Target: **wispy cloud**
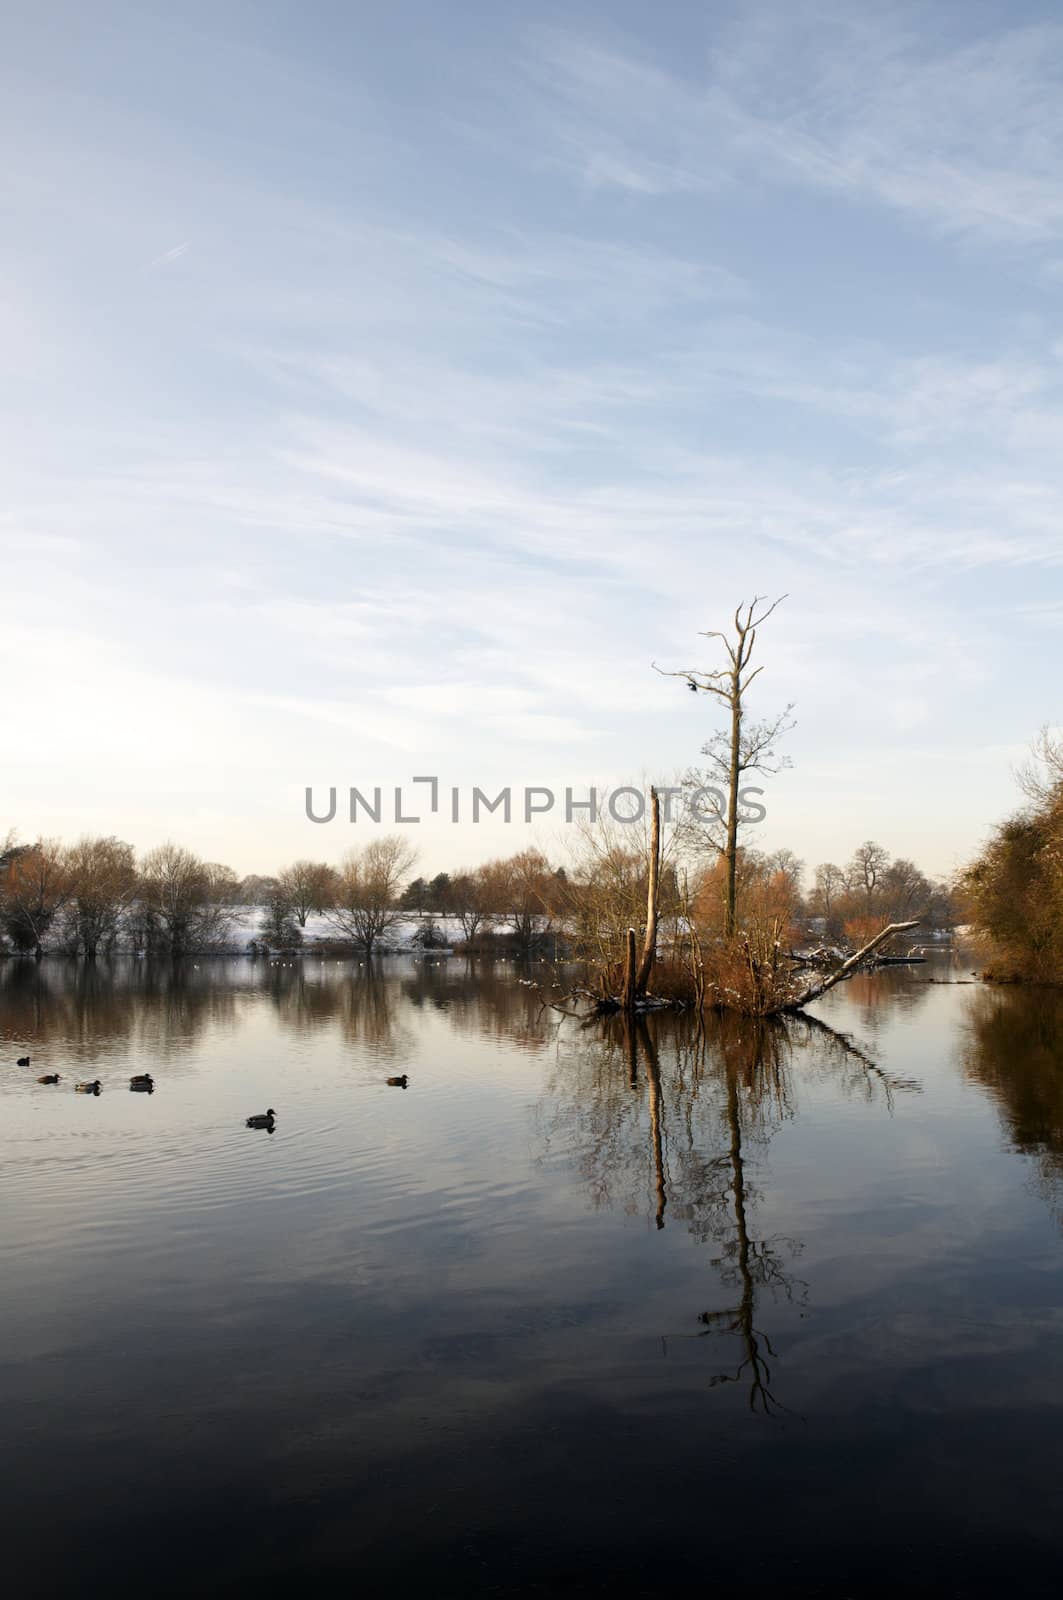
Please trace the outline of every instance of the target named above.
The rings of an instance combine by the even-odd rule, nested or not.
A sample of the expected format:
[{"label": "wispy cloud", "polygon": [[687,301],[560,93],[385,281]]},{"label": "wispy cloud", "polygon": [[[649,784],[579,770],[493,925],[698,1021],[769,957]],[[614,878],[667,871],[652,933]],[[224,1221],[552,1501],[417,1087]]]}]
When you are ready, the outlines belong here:
[{"label": "wispy cloud", "polygon": [[157,256],[148,264],[152,268],[162,266],[177,260],[189,251],[191,244],[191,240],[186,240]]},{"label": "wispy cloud", "polygon": [[[767,701],[798,695],[801,723],[776,841],[838,848],[815,764],[845,747],[871,830],[877,804],[896,848],[917,853],[920,821],[904,775],[881,779],[880,730],[916,762],[936,747],[935,787],[978,827],[994,803],[975,755],[949,791],[947,750],[1006,745],[1018,718],[1046,721],[1059,673],[1031,674],[1019,709],[1003,666],[1022,606],[1046,652],[1057,636],[1050,593],[1063,557],[1063,369],[1047,265],[1063,234],[1063,26],[993,27],[960,11],[758,4],[681,10],[643,42],[621,39],[609,8],[561,28],[519,28],[503,6],[453,44],[454,21],[427,8],[423,32],[400,51],[387,7],[365,16],[358,68],[337,66],[312,22],[297,57],[270,24],[247,52],[225,34],[195,129],[116,74],[106,104],[75,54],[55,60],[78,95],[59,96],[48,129],[33,124],[34,82],[0,110],[21,136],[11,248],[0,265],[5,483],[5,603],[9,618],[48,617],[50,630],[15,711],[19,749],[47,721],[88,766],[95,704],[107,702],[96,750],[131,785],[145,749],[153,765],[137,792],[154,817],[199,785],[203,814],[229,811],[237,861],[268,853],[236,818],[245,793],[298,798],[299,782],[413,761],[618,771],[694,757],[706,711],[650,670],[651,657],[680,666],[742,594],[792,592],[772,625]],[[177,20],[166,33],[195,82],[204,47]],[[49,808],[42,761],[19,802],[27,828]],[[94,242],[77,280],[62,266],[73,235]],[[9,626],[0,650],[12,675],[31,647]],[[128,49],[159,56],[150,7]],[[452,75],[410,71],[443,49]],[[195,238],[197,271],[170,271]]]},{"label": "wispy cloud", "polygon": [[991,235],[1002,241],[1056,239],[1063,233],[1063,30],[1056,23],[1016,26],[976,40],[959,40],[945,28],[919,27],[900,8],[800,7],[770,4],[745,9],[705,53],[705,70],[667,71],[614,41],[606,47],[593,37],[538,28],[531,34],[541,68],[538,81],[556,128],[557,150],[589,181],[647,195],[715,190],[738,179],[828,189],[910,211],[947,230]]}]

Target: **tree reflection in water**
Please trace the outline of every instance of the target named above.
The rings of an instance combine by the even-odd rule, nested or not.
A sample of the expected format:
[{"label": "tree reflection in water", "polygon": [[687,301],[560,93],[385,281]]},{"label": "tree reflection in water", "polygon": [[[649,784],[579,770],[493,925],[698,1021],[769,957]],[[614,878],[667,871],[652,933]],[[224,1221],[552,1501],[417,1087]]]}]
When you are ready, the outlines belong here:
[{"label": "tree reflection in water", "polygon": [[845,1092],[880,1101],[890,1111],[895,1093],[918,1091],[918,1083],[883,1072],[853,1041],[811,1016],[784,1022],[733,1017],[677,1018],[652,1015],[614,1018],[558,1039],[558,1059],[540,1117],[547,1150],[569,1149],[587,1183],[596,1208],[621,1207],[627,1214],[652,1216],[656,1230],[664,1229],[668,1216],[683,1223],[695,1238],[716,1247],[711,1260],[724,1303],[699,1313],[702,1331],[687,1337],[737,1341],[737,1361],[710,1376],[710,1386],[748,1382],[750,1408],[766,1415],[783,1408],[772,1389],[770,1361],[778,1357],[759,1318],[767,1302],[805,1300],[808,1286],[792,1270],[802,1245],[790,1236],[759,1233],[755,1216],[762,1197],[752,1174],[777,1129],[795,1113],[794,1053],[813,1077],[828,1074]]},{"label": "tree reflection in water", "polygon": [[[764,1324],[768,1302],[803,1298],[807,1287],[792,1271],[800,1243],[760,1228],[757,1170],[774,1135],[795,1112],[795,1057],[804,1083],[828,1076],[833,1086],[892,1108],[894,1094],[919,1085],[883,1073],[857,1044],[806,1013],[784,1024],[733,1017],[656,1015],[559,1026],[534,987],[519,983],[513,967],[452,959],[395,968],[307,956],[303,961],[210,963],[152,967],[147,963],[0,963],[0,993],[8,1035],[43,1047],[51,1039],[73,1045],[86,1070],[100,1053],[166,1058],[172,1071],[196,1071],[196,1047],[208,1030],[240,1028],[247,997],[266,997],[280,1025],[298,1035],[330,1030],[378,1060],[406,1061],[416,1045],[418,1011],[438,1013],[454,1033],[502,1040],[551,1063],[537,1114],[544,1151],[576,1165],[595,1207],[647,1216],[656,1232],[677,1224],[710,1247],[719,1302],[700,1312],[701,1330],[687,1337],[738,1341],[736,1362],[709,1380],[717,1384],[748,1382],[751,1407],[769,1413],[777,1404],[768,1363],[776,1357]],[[970,1069],[1014,1107],[1016,1131],[1063,1165],[1063,1097],[1052,1074],[1016,1072],[1003,1055],[1014,1056],[1015,1020],[997,1030],[991,995],[976,1013]],[[1031,1011],[1028,1061],[1039,1063],[1056,1049]]]},{"label": "tree reflection in water", "polygon": [[992,1094],[1015,1148],[1034,1158],[1039,1176],[1038,1190],[1055,1215],[1063,1220],[1063,994],[1044,987],[981,988],[971,994],[961,1048],[963,1071]]}]

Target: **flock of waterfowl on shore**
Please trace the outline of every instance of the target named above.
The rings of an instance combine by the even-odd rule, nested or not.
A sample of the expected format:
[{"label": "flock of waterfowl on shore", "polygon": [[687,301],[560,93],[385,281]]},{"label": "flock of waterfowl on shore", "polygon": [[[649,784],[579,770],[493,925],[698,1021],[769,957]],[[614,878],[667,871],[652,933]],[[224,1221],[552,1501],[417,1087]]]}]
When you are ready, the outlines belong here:
[{"label": "flock of waterfowl on shore", "polygon": [[[277,1112],[271,1107],[265,1112],[251,1115],[246,1120],[246,1127],[253,1129],[264,1129],[270,1133],[274,1131]],[[152,1094],[154,1090],[154,1079],[150,1073],[139,1073],[129,1079],[130,1092]],[[75,1082],[75,1092],[86,1095],[99,1096],[102,1089],[101,1079]],[[42,1085],[56,1086],[62,1081],[59,1073],[53,1072],[40,1075],[36,1081]],[[388,1086],[406,1089],[408,1085],[408,1074],[396,1075],[386,1080]],[[16,1065],[20,1067],[30,1067],[32,1058],[27,1055],[17,1058]]]}]

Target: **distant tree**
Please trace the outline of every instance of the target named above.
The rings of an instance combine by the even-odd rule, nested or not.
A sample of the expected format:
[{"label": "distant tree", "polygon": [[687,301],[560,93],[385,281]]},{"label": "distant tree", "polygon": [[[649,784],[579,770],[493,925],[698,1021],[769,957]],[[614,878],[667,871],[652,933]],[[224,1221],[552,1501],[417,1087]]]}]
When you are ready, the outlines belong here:
[{"label": "distant tree", "polygon": [[483,869],[462,870],[451,880],[450,893],[452,909],[458,920],[465,943],[471,943],[486,925],[490,916]]},{"label": "distant tree", "polygon": [[277,885],[280,897],[284,899],[300,928],[305,928],[309,916],[312,912],[321,913],[331,904],[336,891],[337,872],[330,864],[301,858],[278,874]]},{"label": "distant tree", "polygon": [[539,850],[527,849],[507,858],[489,863],[482,869],[485,909],[489,907],[497,918],[509,921],[514,940],[522,950],[527,951],[549,931],[552,871],[546,858]]},{"label": "distant tree", "polygon": [[805,868],[805,863],[787,848],[780,848],[765,857],[765,869],[769,875],[779,875],[787,881],[789,895],[796,906],[800,902]]},{"label": "distant tree", "polygon": [[67,867],[71,881],[71,898],[69,906],[70,931],[75,945],[88,960],[95,960],[101,945],[106,951],[116,942],[122,921],[137,891],[138,881],[133,846],[112,837],[86,837],[79,840],[68,852]]},{"label": "distant tree", "polygon": [[212,900],[218,906],[235,906],[241,904],[241,881],[236,873],[226,865],[215,862],[207,862],[205,867]]},{"label": "distant tree", "polygon": [[425,910],[428,898],[429,887],[426,880],[419,876],[411,881],[406,887],[401,895],[400,904],[402,909],[419,913]]},{"label": "distant tree", "polygon": [[169,842],[148,853],[141,863],[139,893],[145,935],[151,947],[176,959],[220,942],[231,928],[232,914],[230,907],[238,885],[234,874],[219,865],[206,863],[184,848]]},{"label": "distant tree", "polygon": [[827,862],[818,865],[814,872],[814,886],[809,905],[811,915],[823,917],[826,933],[834,933],[838,931],[836,908],[847,887],[845,873],[835,863]]},{"label": "distant tree", "polygon": [[39,959],[43,953],[43,943],[58,915],[70,900],[73,888],[68,861],[68,853],[57,840],[47,839],[26,847],[7,847],[0,886],[0,899],[6,931],[17,950],[34,952]]},{"label": "distant tree", "polygon": [[850,891],[863,897],[863,914],[869,918],[875,910],[881,880],[890,860],[888,851],[874,841],[867,840],[855,851],[848,868],[847,881]]},{"label": "distant tree", "polygon": [[268,905],[277,892],[277,881],[275,877],[256,874],[249,874],[242,879],[239,888],[239,901],[244,906],[261,906]]},{"label": "distant tree", "polygon": [[940,881],[931,885],[931,891],[924,920],[927,927],[945,930],[951,929],[961,922],[969,920],[966,902],[967,896],[963,884]]},{"label": "distant tree", "polygon": [[291,906],[279,888],[267,904],[260,926],[260,934],[264,943],[274,949],[288,949],[300,945],[303,937],[301,927],[293,915]]},{"label": "distant tree", "polygon": [[1028,800],[1026,808],[1000,825],[981,854],[964,875],[962,887],[970,919],[991,950],[991,972],[998,977],[1063,984],[1063,737],[1043,731],[1035,747],[1033,762],[1019,776]]},{"label": "distant tree", "polygon": [[923,914],[930,902],[932,893],[932,885],[915,863],[905,858],[895,858],[882,873],[879,888],[883,914],[892,922]]},{"label": "distant tree", "polygon": [[346,858],[339,873],[332,905],[324,910],[325,918],[341,932],[356,942],[370,957],[379,943],[403,917],[400,901],[402,881],[416,859],[416,850],[400,836],[391,835],[375,839],[360,851],[353,851]]},{"label": "distant tree", "polygon": [[428,909],[439,914],[445,914],[450,908],[448,903],[450,894],[451,884],[450,876],[445,872],[441,872],[432,879],[428,887],[426,902]]}]

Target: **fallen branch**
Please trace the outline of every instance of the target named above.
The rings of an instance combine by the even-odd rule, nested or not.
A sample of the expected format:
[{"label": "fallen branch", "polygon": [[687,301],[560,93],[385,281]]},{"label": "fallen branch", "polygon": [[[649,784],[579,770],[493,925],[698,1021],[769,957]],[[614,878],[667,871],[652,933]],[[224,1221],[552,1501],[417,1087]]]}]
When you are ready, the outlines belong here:
[{"label": "fallen branch", "polygon": [[919,918],[887,926],[844,962],[841,967],[821,981],[811,985],[800,995],[779,1008],[782,1013],[796,1012],[822,995],[837,984],[851,976],[865,959],[890,938],[898,933],[909,930],[919,925]]}]

